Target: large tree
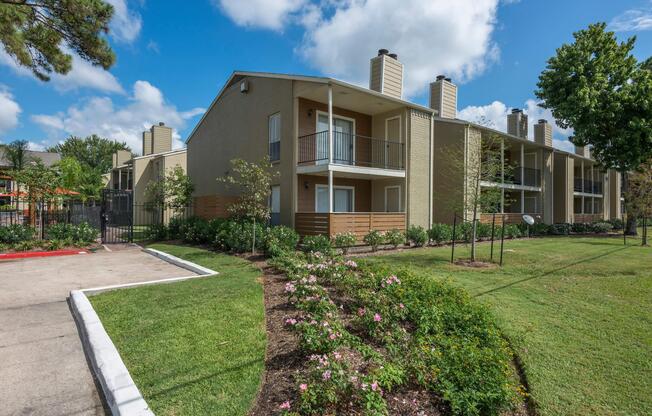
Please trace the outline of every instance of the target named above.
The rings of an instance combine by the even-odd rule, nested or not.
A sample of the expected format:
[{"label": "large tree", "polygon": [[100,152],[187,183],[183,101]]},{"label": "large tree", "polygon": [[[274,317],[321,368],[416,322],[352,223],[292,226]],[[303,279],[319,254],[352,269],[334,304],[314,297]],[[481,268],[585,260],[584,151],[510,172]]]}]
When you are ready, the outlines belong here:
[{"label": "large tree", "polygon": [[[631,52],[635,44],[635,36],[619,43],[613,32],[607,31],[605,23],[597,23],[573,34],[575,42],[562,45],[548,61],[546,69],[540,74],[536,96],[543,101],[541,106],[550,109],[560,127],[573,128],[574,132],[569,138],[576,146],[592,146],[592,155],[603,167],[616,169],[624,175],[625,191],[628,185],[627,173],[637,168],[652,156],[652,71],[645,69],[650,66],[649,60],[641,66]],[[631,234],[637,231],[631,220],[628,228]]]},{"label": "large tree", "polygon": [[59,153],[62,158],[71,157],[79,161],[83,167],[98,171],[100,175],[107,173],[112,169],[112,157],[115,152],[119,150],[126,150],[131,151],[125,142],[119,142],[97,136],[94,134],[85,138],[71,136],[63,142],[49,148],[47,151]]},{"label": "large tree", "polygon": [[107,69],[113,65],[115,56],[107,40],[102,34],[108,33],[110,20],[113,14],[113,6],[101,0],[0,0],[0,41],[7,53],[15,59],[18,64],[31,69],[35,76],[44,81],[49,80],[52,72],[67,74],[72,69],[72,57],[67,51],[72,51],[92,64]]}]

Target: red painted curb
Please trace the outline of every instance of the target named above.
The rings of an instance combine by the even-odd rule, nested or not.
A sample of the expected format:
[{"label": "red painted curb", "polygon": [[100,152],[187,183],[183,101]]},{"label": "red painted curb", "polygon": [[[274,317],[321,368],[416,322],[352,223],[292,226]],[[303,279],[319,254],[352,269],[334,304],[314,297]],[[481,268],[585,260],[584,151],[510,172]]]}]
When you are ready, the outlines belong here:
[{"label": "red painted curb", "polygon": [[61,256],[81,254],[85,254],[89,253],[85,250],[80,249],[78,250],[65,250],[43,251],[12,253],[0,254],[0,260],[15,259],[29,258],[48,257]]}]

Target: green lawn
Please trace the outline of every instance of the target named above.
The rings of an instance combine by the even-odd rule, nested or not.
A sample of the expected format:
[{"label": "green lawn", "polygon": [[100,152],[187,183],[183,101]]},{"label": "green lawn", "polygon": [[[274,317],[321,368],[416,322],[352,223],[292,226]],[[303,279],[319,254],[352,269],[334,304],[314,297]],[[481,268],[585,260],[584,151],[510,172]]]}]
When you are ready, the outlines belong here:
[{"label": "green lawn", "polygon": [[[547,238],[506,242],[505,265],[502,269],[471,269],[450,265],[450,248],[427,248],[406,251],[398,254],[370,257],[369,261],[385,262],[397,267],[404,267],[435,278],[447,278],[465,288],[479,300],[490,304],[504,331],[513,343],[524,364],[533,397],[542,415],[652,415],[652,248],[639,247],[640,240],[629,239],[630,245],[624,247],[622,239],[614,238],[551,237]],[[479,254],[487,258],[489,245],[482,244]],[[460,257],[468,256],[468,249],[458,245]]]},{"label": "green lawn", "polygon": [[157,244],[150,246],[221,272],[218,276],[175,283],[112,291],[90,297],[91,301],[145,399],[156,415],[245,415],[257,393],[263,370],[266,339],[264,320],[263,293],[260,281],[260,272],[247,261],[235,257],[194,248]]}]

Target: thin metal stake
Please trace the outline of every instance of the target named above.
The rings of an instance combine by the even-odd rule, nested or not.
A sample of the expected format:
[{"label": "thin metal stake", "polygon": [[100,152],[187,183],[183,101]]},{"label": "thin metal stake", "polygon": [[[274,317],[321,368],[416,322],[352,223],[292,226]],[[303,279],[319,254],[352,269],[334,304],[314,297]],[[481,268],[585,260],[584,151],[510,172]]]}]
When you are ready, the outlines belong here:
[{"label": "thin metal stake", "polygon": [[491,242],[490,257],[490,261],[493,261],[494,244],[495,234],[495,220],[496,214],[494,211],[492,218],[492,223]]},{"label": "thin metal stake", "polygon": [[503,255],[504,249],[503,251],[504,243],[504,232],[505,228],[504,215],[502,217],[501,242],[500,249],[500,265],[502,268],[503,262]]},{"label": "thin metal stake", "polygon": [[456,222],[457,216],[455,213],[454,218],[453,228],[451,246],[452,246],[451,255],[451,263],[455,262],[454,261],[455,239],[456,241]]}]

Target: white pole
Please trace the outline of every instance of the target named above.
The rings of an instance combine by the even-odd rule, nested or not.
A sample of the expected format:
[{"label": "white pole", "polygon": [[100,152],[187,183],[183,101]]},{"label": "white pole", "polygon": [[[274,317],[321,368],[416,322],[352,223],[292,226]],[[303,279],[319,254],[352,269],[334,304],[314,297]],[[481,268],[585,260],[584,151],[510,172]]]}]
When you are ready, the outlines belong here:
[{"label": "white pole", "polygon": [[[520,166],[521,174],[521,186],[525,186],[524,154],[524,146],[522,143],[520,148],[521,152],[521,168]],[[521,214],[525,213],[525,206],[524,199],[525,193],[524,195],[524,190],[521,190]]]},{"label": "white pole", "polygon": [[[332,106],[333,102],[332,93],[332,85],[329,84],[328,89],[328,137],[329,159],[329,164],[333,163],[333,111]],[[333,213],[333,173],[329,166],[328,175],[328,191],[329,209],[329,213]]]},{"label": "white pole", "polygon": [[504,138],[502,138],[501,141],[501,194],[500,213],[504,213],[505,191],[504,182],[505,184],[505,147]]}]

